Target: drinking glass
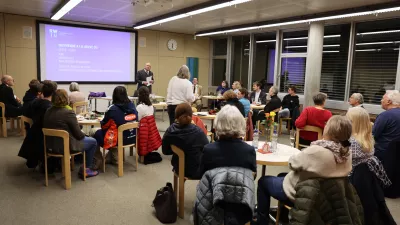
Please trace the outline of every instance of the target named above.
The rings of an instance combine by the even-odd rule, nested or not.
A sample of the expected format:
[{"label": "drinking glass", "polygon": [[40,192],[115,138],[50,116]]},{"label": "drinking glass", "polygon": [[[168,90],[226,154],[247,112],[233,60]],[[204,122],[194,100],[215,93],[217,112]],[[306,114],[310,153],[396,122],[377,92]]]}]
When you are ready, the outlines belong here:
[{"label": "drinking glass", "polygon": [[295,143],[296,135],[296,131],[294,130],[290,130],[290,141],[291,147],[294,147]]}]

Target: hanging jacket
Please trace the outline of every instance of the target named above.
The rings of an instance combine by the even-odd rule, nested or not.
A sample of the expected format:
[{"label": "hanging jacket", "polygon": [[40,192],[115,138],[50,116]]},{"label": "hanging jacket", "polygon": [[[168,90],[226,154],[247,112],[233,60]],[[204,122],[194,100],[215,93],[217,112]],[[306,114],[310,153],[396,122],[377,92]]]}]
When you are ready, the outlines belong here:
[{"label": "hanging jacket", "polygon": [[161,137],[158,131],[155,120],[154,116],[144,116],[140,121],[139,131],[138,136],[138,154],[141,156],[145,156],[150,152],[158,150],[158,149],[162,144]]},{"label": "hanging jacket", "polygon": [[208,132],[207,131],[203,122],[198,116],[192,115],[192,124],[194,124],[199,127],[199,128],[203,130],[203,132],[207,135]]},{"label": "hanging jacket", "polygon": [[249,111],[248,116],[246,122],[246,136],[245,140],[247,141],[251,141],[253,140],[253,136],[254,132],[252,119],[251,119],[253,114],[252,111]]},{"label": "hanging jacket", "polygon": [[364,225],[364,218],[363,207],[355,189],[350,183],[347,177],[342,178],[324,179],[309,179],[298,183],[295,188],[296,190],[294,205],[290,211],[291,216],[290,221],[290,225]]},{"label": "hanging jacket", "polygon": [[206,172],[201,179],[197,187],[195,204],[193,209],[194,223],[196,225],[209,225],[230,224],[244,224],[248,222],[252,219],[255,203],[255,189],[253,173],[251,170],[239,167],[219,167]]}]

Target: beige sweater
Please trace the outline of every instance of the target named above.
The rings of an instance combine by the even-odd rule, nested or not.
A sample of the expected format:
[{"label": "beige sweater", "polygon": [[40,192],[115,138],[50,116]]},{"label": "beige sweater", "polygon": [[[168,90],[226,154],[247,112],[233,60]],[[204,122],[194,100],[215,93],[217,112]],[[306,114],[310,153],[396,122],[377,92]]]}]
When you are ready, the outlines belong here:
[{"label": "beige sweater", "polygon": [[289,172],[284,179],[283,184],[283,188],[286,195],[294,202],[296,192],[295,187],[297,183],[311,178],[329,178],[346,177],[351,172],[352,168],[352,163],[351,154],[345,163],[339,164],[336,163],[333,153],[330,150],[320,146],[312,145],[296,155],[292,156],[289,160],[289,166],[292,171]]}]

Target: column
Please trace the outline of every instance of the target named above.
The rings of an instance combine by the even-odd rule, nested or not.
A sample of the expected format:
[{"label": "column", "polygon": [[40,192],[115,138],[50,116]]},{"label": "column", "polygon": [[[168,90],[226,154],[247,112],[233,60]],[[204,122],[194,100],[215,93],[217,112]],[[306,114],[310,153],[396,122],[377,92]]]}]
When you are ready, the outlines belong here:
[{"label": "column", "polygon": [[304,99],[304,103],[303,108],[305,107],[314,105],[312,97],[315,93],[319,92],[320,88],[320,84],[322,61],[323,48],[324,32],[324,22],[313,22],[310,26],[308,38],[307,57],[306,67],[305,82]]}]

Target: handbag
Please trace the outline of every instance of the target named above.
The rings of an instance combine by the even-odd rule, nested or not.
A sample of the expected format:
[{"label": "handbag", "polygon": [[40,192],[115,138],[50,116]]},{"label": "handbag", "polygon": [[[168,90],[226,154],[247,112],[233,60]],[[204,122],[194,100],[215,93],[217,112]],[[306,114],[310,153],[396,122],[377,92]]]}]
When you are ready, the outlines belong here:
[{"label": "handbag", "polygon": [[153,201],[153,205],[155,209],[157,219],[162,223],[175,223],[177,219],[177,203],[173,189],[172,184],[168,182],[165,186],[158,190],[157,191],[156,195]]}]

